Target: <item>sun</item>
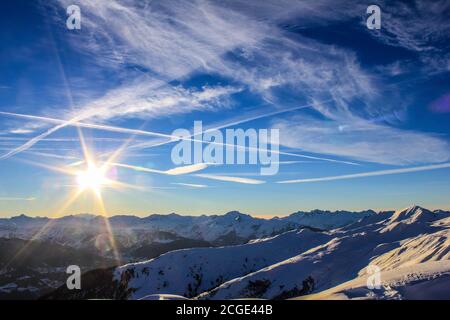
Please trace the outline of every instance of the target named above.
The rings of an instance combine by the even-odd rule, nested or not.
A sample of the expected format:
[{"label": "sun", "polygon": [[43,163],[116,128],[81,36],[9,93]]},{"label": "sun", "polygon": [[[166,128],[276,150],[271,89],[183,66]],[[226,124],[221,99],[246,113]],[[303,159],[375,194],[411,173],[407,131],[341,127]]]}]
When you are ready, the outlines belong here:
[{"label": "sun", "polygon": [[105,170],[103,168],[99,168],[92,164],[91,163],[86,171],[81,171],[77,173],[76,178],[80,191],[89,190],[93,191],[98,194],[104,186],[110,184],[110,181],[107,179]]}]

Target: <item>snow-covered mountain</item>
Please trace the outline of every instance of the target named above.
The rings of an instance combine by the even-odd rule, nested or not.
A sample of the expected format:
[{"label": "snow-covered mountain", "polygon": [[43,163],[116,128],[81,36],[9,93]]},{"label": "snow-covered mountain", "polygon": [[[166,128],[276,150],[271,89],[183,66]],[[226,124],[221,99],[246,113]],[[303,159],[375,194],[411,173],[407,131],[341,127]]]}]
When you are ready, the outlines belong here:
[{"label": "snow-covered mountain", "polygon": [[113,234],[115,242],[124,251],[130,252],[143,246],[153,244],[162,244],[189,239],[207,242],[210,246],[240,244],[245,243],[252,239],[272,236],[287,231],[303,227],[308,227],[326,230],[344,226],[376,213],[372,211],[356,212],[333,212],[316,210],[311,212],[299,212],[283,218],[263,219],[254,217],[234,211],[223,215],[184,216],[175,214],[163,215],[152,215],[142,218],[134,216],[114,216],[109,218],[84,214],[53,219],[47,218],[34,218],[23,215],[7,219],[0,219],[0,238],[8,238],[31,239],[49,241],[78,248],[89,249],[106,254],[110,253],[109,241],[109,231]]},{"label": "snow-covered mountain", "polygon": [[[104,281],[94,281],[77,294],[77,298],[92,298],[100,296],[106,298],[137,299],[170,295],[199,299],[225,299],[248,298],[285,299],[299,297],[330,298],[412,298],[421,296],[416,290],[425,289],[437,295],[446,289],[442,283],[449,284],[450,275],[450,212],[432,211],[415,206],[396,212],[385,212],[369,214],[364,218],[341,228],[325,231],[309,229],[290,231],[272,237],[254,240],[242,245],[228,247],[187,249],[170,252],[148,261],[129,264],[113,269],[104,270],[102,274]],[[369,272],[374,268],[380,271],[381,289],[370,289],[365,285]],[[61,288],[47,298],[71,298],[74,294]]]},{"label": "snow-covered mountain", "polygon": [[361,276],[330,289],[314,294],[299,297],[294,299],[305,300],[316,300],[320,299],[325,300],[370,299],[398,299],[421,300],[431,299],[434,300],[450,300],[450,260],[434,261],[415,264],[408,267],[403,267],[383,272],[381,279],[382,283],[379,289],[371,290],[367,288],[367,276]]},{"label": "snow-covered mountain", "polygon": [[[379,222],[352,226],[333,232],[333,239],[314,248],[243,277],[229,281],[214,289],[201,295],[201,298],[225,299],[257,295],[262,298],[290,298],[298,295],[325,290],[356,278],[366,275],[368,266],[377,266],[383,272],[430,261],[448,260],[450,225],[441,225],[434,223],[449,216],[445,213],[437,214],[419,207],[412,207],[387,216]],[[257,293],[254,288],[255,283],[261,284]]]}]

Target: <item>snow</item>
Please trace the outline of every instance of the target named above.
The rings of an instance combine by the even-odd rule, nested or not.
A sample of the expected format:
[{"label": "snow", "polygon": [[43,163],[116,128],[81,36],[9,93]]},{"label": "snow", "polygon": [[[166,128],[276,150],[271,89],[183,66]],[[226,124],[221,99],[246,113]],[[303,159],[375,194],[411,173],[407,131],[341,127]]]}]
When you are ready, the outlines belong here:
[{"label": "snow", "polygon": [[255,283],[264,284],[263,288],[258,291],[259,297],[269,299],[289,296],[301,292],[305,287],[305,280],[314,279],[314,292],[326,290],[347,281],[357,278],[366,273],[366,268],[369,264],[378,266],[382,272],[389,271],[395,273],[398,268],[412,267],[425,262],[448,261],[450,248],[449,235],[449,225],[438,227],[433,223],[440,218],[446,218],[446,214],[435,214],[418,206],[397,212],[390,218],[364,226],[360,225],[355,228],[350,227],[332,232],[335,237],[329,241],[293,257],[261,269],[251,274],[231,280],[210,291],[199,295],[203,299],[231,299],[254,294],[253,288]]},{"label": "snow", "polygon": [[143,218],[132,216],[117,216],[111,217],[107,220],[103,217],[87,214],[66,216],[54,219],[44,218],[34,218],[23,215],[7,219],[0,219],[0,237],[9,238],[30,239],[50,241],[78,248],[91,248],[100,239],[108,237],[108,221],[111,226],[116,241],[121,247],[126,248],[154,242],[167,243],[174,240],[178,237],[222,243],[242,243],[252,239],[268,237],[304,226],[322,229],[334,229],[357,221],[374,213],[370,211],[358,213],[339,211],[341,212],[332,212],[315,210],[311,212],[299,212],[283,218],[263,219],[233,211],[223,215],[182,216],[177,214],[161,215],[153,215]]},{"label": "snow", "polygon": [[248,244],[237,246],[214,248],[203,248],[179,250],[168,253],[147,262],[129,264],[116,269],[115,280],[126,281],[129,288],[133,289],[132,299],[138,299],[149,294],[162,293],[167,293],[191,297],[213,288],[225,281],[232,279],[241,275],[250,273],[277,262],[285,259],[317,245],[331,237],[326,233],[318,233],[306,229],[288,232],[276,237]]},{"label": "snow", "polygon": [[[416,206],[392,212],[332,212],[316,210],[308,213],[299,212],[285,218],[259,219],[237,212],[231,212],[223,216],[207,216],[153,215],[146,218],[119,216],[110,219],[111,225],[120,240],[128,245],[142,241],[158,241],[164,243],[172,240],[171,236],[160,232],[173,232],[178,236],[207,240],[217,240],[230,234],[241,238],[249,237],[254,239],[244,244],[232,246],[186,249],[169,252],[151,260],[116,267],[113,274],[119,291],[130,292],[129,299],[161,300],[190,298],[195,299],[236,299],[249,298],[272,299],[410,299],[430,298],[450,299],[450,213],[442,210],[432,211]],[[101,219],[85,215],[81,220],[73,216],[63,220],[53,219],[47,234],[59,240],[68,231],[72,234],[86,234],[85,226],[91,232],[102,230]],[[0,218],[0,230],[12,230],[22,220],[25,227],[16,231],[30,230],[46,221],[25,217],[13,221]],[[380,272],[381,288],[372,290],[366,286],[370,267],[377,267]]]},{"label": "snow", "polygon": [[[412,207],[400,211],[371,214],[358,222],[345,227],[324,232],[307,229],[292,231],[276,236],[254,240],[244,245],[216,248],[187,249],[168,253],[150,261],[126,265],[116,269],[115,278],[132,291],[131,299],[136,299],[153,294],[173,294],[197,299],[288,298],[326,290],[356,279],[361,282],[367,277],[367,266],[375,264],[388,279],[400,279],[404,274],[397,270],[408,270],[412,275],[415,266],[431,266],[435,263],[448,262],[450,255],[449,224],[445,224],[449,216],[447,212],[434,212],[418,207]],[[385,285],[383,296],[366,288],[356,288],[351,295],[360,298],[399,298],[408,291],[407,296],[414,296],[411,292],[418,284],[419,278],[410,276],[407,289],[399,291],[392,281]],[[418,275],[428,275],[419,281],[430,280],[436,273],[431,269],[424,268]],[[336,293],[332,298],[345,297],[345,293]]]},{"label": "snow", "polygon": [[0,287],[0,292],[10,293],[12,291],[18,288],[18,285],[15,283],[9,283]]},{"label": "snow", "polygon": [[182,296],[166,294],[155,294],[153,295],[149,295],[144,297],[138,300],[188,300],[188,299]]},{"label": "snow", "polygon": [[297,298],[302,300],[321,299],[333,300],[350,299],[431,299],[450,299],[450,261],[446,260],[442,260],[416,264],[408,267],[404,267],[381,273],[381,289],[368,289],[367,285],[367,274],[322,292]]}]

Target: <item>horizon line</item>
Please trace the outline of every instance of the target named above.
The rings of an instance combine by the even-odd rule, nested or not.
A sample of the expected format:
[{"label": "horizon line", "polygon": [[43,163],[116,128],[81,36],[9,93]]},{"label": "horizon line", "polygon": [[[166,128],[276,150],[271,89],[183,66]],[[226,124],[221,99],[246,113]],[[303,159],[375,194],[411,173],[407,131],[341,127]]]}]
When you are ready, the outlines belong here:
[{"label": "horizon line", "polygon": [[444,211],[448,211],[447,209],[437,208],[429,209],[424,206],[414,204],[409,206],[398,209],[374,209],[370,208],[361,210],[333,209],[334,210],[323,209],[300,210],[285,214],[269,216],[270,215],[252,214],[244,213],[238,210],[233,210],[222,213],[200,214],[182,214],[174,212],[166,213],[152,213],[147,215],[125,214],[104,215],[92,213],[75,213],[52,217],[52,216],[29,215],[24,213],[1,217],[0,219],[10,219],[20,217],[22,216],[30,218],[45,218],[50,220],[54,220],[68,217],[87,216],[91,216],[96,218],[100,217],[105,218],[110,218],[123,216],[128,217],[135,217],[140,219],[144,219],[153,216],[166,216],[175,215],[185,217],[202,217],[224,216],[230,213],[237,213],[259,219],[269,220],[271,219],[288,217],[297,213],[311,213],[315,211],[334,213],[345,212],[358,214],[363,212],[372,211],[378,214],[386,212],[394,212],[406,210],[412,208],[417,207],[431,211],[436,211],[440,210]]}]

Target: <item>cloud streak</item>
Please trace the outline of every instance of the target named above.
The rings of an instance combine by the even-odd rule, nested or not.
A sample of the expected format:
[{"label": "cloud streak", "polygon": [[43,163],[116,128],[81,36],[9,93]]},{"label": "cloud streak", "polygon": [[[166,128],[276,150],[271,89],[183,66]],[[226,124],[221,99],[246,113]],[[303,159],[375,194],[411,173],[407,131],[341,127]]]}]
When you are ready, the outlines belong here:
[{"label": "cloud streak", "polygon": [[[22,118],[51,122],[60,124],[59,126],[73,126],[107,131],[126,134],[148,136],[171,139],[171,141],[186,140],[205,143],[204,141],[191,138],[193,137],[181,137],[157,132],[125,128],[106,125],[94,124],[72,121],[68,122],[64,120],[46,117],[5,112],[0,111],[0,115],[12,116]],[[354,165],[358,165],[357,163],[353,162],[306,155],[301,154],[256,148],[245,147],[241,147],[249,150],[271,152],[275,152],[281,155],[304,158],[313,160],[317,160]],[[34,138],[23,145],[15,149],[0,157],[0,160],[6,159],[14,155],[27,150],[39,141],[42,136],[47,136],[46,133]],[[207,142],[215,145],[236,147],[235,145],[213,142]],[[50,130],[59,130],[58,125]]]},{"label": "cloud streak", "polygon": [[130,169],[141,172],[154,173],[174,176],[188,174],[200,171],[208,168],[208,164],[203,163],[185,166],[177,167],[172,169],[166,170],[161,170],[132,165],[112,162],[108,162],[107,165],[125,168]]},{"label": "cloud streak", "polygon": [[0,197],[0,201],[34,201],[37,199],[33,197],[26,198],[16,197]]},{"label": "cloud streak", "polygon": [[[295,27],[306,27],[344,21],[365,16],[365,6],[353,0],[338,6],[331,0],[308,2],[287,0],[252,3],[239,0],[223,3],[204,1],[166,1],[162,2],[110,1],[103,3],[90,0],[81,0],[85,30],[81,36],[71,38],[75,46],[87,52],[100,64],[129,75],[126,66],[136,65],[148,74],[144,77],[137,77],[128,83],[108,92],[102,97],[76,108],[70,120],[61,123],[4,155],[0,159],[6,159],[29,148],[49,135],[65,127],[75,125],[121,133],[149,135],[168,139],[161,146],[173,140],[171,136],[99,124],[80,123],[87,119],[102,123],[120,118],[148,119],[167,115],[220,109],[227,105],[232,95],[247,89],[278,109],[269,113],[231,121],[222,127],[236,125],[271,116],[281,116],[286,110],[299,111],[300,107],[288,108],[292,101],[309,101],[316,116],[281,119],[274,122],[274,128],[282,127],[283,146],[302,149],[309,152],[347,157],[363,161],[391,164],[429,163],[447,161],[449,157],[448,144],[437,136],[395,128],[386,123],[375,124],[370,121],[399,110],[396,103],[380,103],[381,86],[369,70],[362,68],[354,52],[292,33],[280,26],[296,21]],[[381,42],[392,43],[417,52],[430,51],[429,41],[446,39],[449,24],[447,20],[435,24],[434,17],[439,10],[448,11],[448,4],[440,2],[430,5],[418,4],[424,12],[416,18],[414,8],[406,4],[394,5],[402,15],[395,17],[388,10],[382,24],[389,32],[376,35]],[[191,89],[169,84],[172,79],[189,80],[191,76],[203,73],[218,75],[237,85]],[[345,162],[331,159],[279,152],[284,155],[336,162]],[[71,4],[69,0],[60,0],[59,4],[64,8]],[[419,24],[410,21],[422,21],[427,23]]]},{"label": "cloud streak", "polygon": [[[165,116],[178,113],[186,113],[195,110],[212,110],[215,106],[219,106],[226,102],[221,99],[229,96],[229,95],[240,91],[242,89],[230,87],[205,87],[201,90],[189,90],[181,88],[169,88],[167,92],[162,88],[151,83],[146,85],[140,84],[129,87],[117,89],[109,93],[104,97],[92,102],[81,108],[72,116],[70,120],[54,120],[44,117],[35,117],[22,115],[22,118],[27,118],[31,120],[42,120],[59,124],[51,128],[37,136],[32,138],[22,145],[8,153],[0,157],[0,160],[6,159],[30,148],[35,144],[61,129],[74,125],[81,126],[80,121],[87,119],[98,120],[109,120],[118,117],[123,117],[140,116],[146,118]],[[23,132],[26,128],[19,128],[14,130]],[[88,127],[95,128],[101,127],[93,124]],[[4,115],[14,115],[10,113],[3,112]],[[154,95],[148,95],[149,90]]]},{"label": "cloud streak", "polygon": [[173,183],[171,184],[176,185],[192,188],[208,188],[208,186],[203,184],[199,184],[185,183]]},{"label": "cloud streak", "polygon": [[273,127],[280,129],[280,140],[282,144],[291,148],[298,148],[310,152],[322,154],[332,154],[358,160],[393,165],[404,165],[445,162],[450,159],[450,145],[438,135],[428,134],[412,131],[402,130],[360,119],[353,119],[353,121],[337,120],[322,120],[304,115],[274,122]]},{"label": "cloud streak", "polygon": [[256,179],[244,178],[240,177],[226,176],[217,175],[209,174],[196,174],[195,176],[197,177],[215,180],[221,181],[238,183],[243,184],[249,184],[253,185],[264,184],[265,182],[266,181]]},{"label": "cloud streak", "polygon": [[450,168],[450,163],[443,163],[445,164],[430,165],[426,166],[422,166],[407,168],[398,169],[384,170],[368,172],[354,174],[334,176],[315,178],[301,179],[280,181],[276,183],[285,184],[310,183],[315,182],[320,182],[331,181],[352,179],[369,177],[378,176],[391,175],[418,172]]}]

